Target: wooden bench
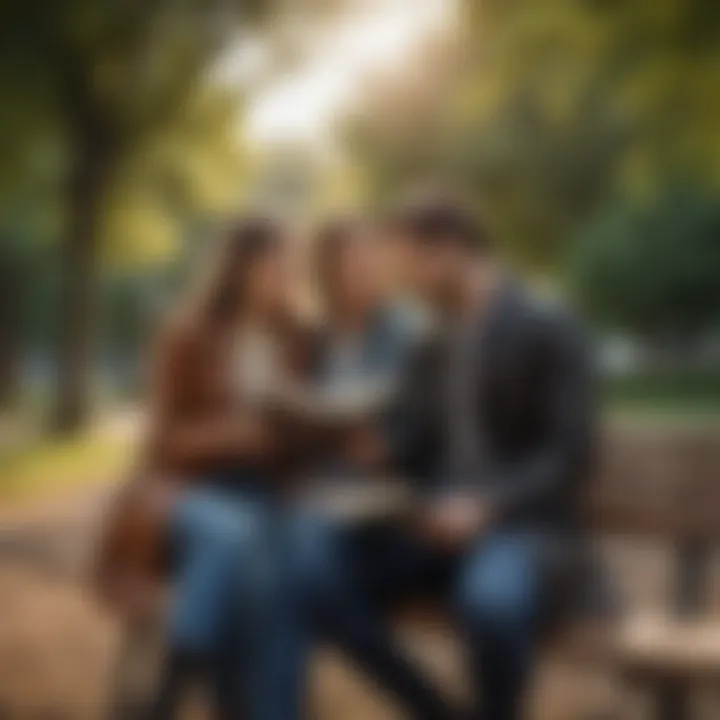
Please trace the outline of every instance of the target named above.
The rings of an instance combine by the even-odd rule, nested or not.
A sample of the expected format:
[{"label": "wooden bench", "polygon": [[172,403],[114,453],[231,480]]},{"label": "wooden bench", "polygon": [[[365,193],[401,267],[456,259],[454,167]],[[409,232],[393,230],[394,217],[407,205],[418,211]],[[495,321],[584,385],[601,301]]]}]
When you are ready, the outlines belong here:
[{"label": "wooden bench", "polygon": [[[629,541],[646,540],[663,545],[671,555],[674,570],[671,592],[662,611],[625,605],[620,614],[611,618],[586,617],[563,628],[548,645],[548,653],[573,663],[602,664],[625,682],[636,684],[653,694],[655,716],[660,720],[684,720],[690,717],[690,698],[696,687],[720,683],[720,619],[707,612],[708,584],[713,550],[720,542],[720,436],[711,431],[642,431],[625,428],[608,434],[603,447],[601,467],[590,486],[586,504],[587,520],[599,539],[611,537]],[[153,680],[152,658],[158,645],[158,623],[153,621],[127,629],[118,662],[111,716],[114,720],[126,720],[138,716],[138,697],[143,697]]]},{"label": "wooden bench", "polygon": [[608,663],[628,681],[642,684],[654,693],[655,717],[664,720],[681,720],[690,717],[690,697],[696,687],[720,682],[720,617],[713,616],[708,605],[713,554],[720,542],[720,437],[716,431],[684,430],[633,430],[625,428],[608,435],[604,448],[602,464],[589,494],[587,508],[588,520],[599,537],[614,536],[628,541],[639,540],[661,544],[670,556],[673,577],[662,610],[628,606],[626,598],[624,610],[610,625],[604,622],[600,628],[568,628],[559,645],[574,653],[579,646],[596,660]]}]

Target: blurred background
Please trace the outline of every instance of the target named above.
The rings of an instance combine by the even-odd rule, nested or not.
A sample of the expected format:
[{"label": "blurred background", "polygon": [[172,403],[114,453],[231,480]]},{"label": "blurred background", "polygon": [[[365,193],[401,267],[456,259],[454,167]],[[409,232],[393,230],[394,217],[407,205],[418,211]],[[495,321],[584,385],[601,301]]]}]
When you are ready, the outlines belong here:
[{"label": "blurred background", "polygon": [[429,178],[447,180],[477,202],[500,248],[546,292],[567,296],[580,307],[596,333],[604,373],[603,400],[607,422],[651,428],[717,428],[720,417],[720,42],[720,4],[712,0],[69,0],[8,0],[0,5],[0,502],[2,512],[111,481],[129,463],[142,409],[145,362],[157,324],[227,220],[251,206],[281,211],[301,231],[329,212],[350,208],[383,209],[406,184]]},{"label": "blurred background", "polygon": [[63,0],[41,10],[32,2],[3,2],[0,32],[2,87],[0,198],[0,400],[5,453],[17,448],[18,437],[81,434],[141,397],[144,362],[153,328],[226,219],[250,207],[272,207],[302,228],[326,212],[349,207],[383,208],[406,184],[429,178],[447,180],[477,201],[500,247],[551,292],[571,293],[599,331],[605,365],[616,377],[607,387],[610,407],[711,414],[720,401],[720,260],[720,10],[713,0],[307,0],[292,2]]}]

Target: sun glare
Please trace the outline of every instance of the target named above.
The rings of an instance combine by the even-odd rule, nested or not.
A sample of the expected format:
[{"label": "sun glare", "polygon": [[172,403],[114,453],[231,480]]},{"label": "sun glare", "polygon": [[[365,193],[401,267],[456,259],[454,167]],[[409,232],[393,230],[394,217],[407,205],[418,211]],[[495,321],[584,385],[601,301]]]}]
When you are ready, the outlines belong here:
[{"label": "sun glare", "polygon": [[327,141],[337,114],[352,102],[355,90],[368,76],[402,67],[403,61],[426,35],[446,22],[453,4],[452,0],[382,0],[362,7],[342,17],[318,46],[305,65],[258,92],[251,106],[245,127],[246,137],[254,144],[301,142],[316,145]]}]

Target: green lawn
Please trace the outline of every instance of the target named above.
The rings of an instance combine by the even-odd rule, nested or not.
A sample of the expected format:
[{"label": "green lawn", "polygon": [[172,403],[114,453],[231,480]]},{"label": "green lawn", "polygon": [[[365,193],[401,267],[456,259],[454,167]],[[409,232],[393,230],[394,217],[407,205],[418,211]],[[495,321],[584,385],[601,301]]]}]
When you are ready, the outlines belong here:
[{"label": "green lawn", "polygon": [[720,434],[720,406],[712,406],[706,405],[698,406],[690,404],[682,405],[655,404],[649,403],[626,403],[620,402],[611,404],[605,410],[604,415],[605,421],[621,427],[645,429],[649,430],[656,428],[660,430],[676,428],[681,429],[716,429]]},{"label": "green lawn", "polygon": [[127,438],[111,435],[87,435],[63,441],[33,441],[0,456],[0,504],[20,501],[46,495],[61,494],[67,490],[110,481],[118,476],[128,464],[133,455],[131,444]]},{"label": "green lawn", "polygon": [[[125,433],[95,432],[67,440],[32,440],[0,455],[0,505],[36,499],[78,488],[110,482],[120,476],[135,456],[134,439]],[[658,387],[640,389],[638,383],[614,387],[612,392],[605,392],[605,421],[633,427],[666,429],[671,428],[711,427],[720,430],[720,396],[714,392],[703,392],[699,389],[693,393],[658,392]]]},{"label": "green lawn", "polygon": [[606,411],[613,420],[651,426],[720,426],[720,372],[710,369],[703,371],[680,369],[637,373],[605,379],[603,393]]}]

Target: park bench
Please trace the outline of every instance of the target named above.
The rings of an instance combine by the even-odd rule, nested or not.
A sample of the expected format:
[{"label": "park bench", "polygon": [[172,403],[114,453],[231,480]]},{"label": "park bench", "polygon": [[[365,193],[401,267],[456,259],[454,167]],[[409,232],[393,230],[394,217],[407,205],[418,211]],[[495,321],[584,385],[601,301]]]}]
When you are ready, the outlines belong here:
[{"label": "park bench", "polygon": [[[649,542],[663,546],[674,570],[662,605],[651,608],[634,605],[622,597],[619,613],[578,617],[567,623],[549,639],[545,651],[556,660],[602,668],[624,683],[652,694],[653,717],[659,720],[685,720],[691,717],[692,694],[705,686],[717,687],[720,682],[720,616],[712,617],[710,602],[713,552],[720,541],[720,441],[716,432],[695,430],[645,430],[625,428],[606,433],[600,468],[589,486],[585,507],[588,522],[601,546],[609,538],[615,543]],[[111,717],[116,720],[138,717],[138,699],[152,682],[154,650],[161,633],[159,623],[152,618],[126,629],[115,677],[116,684]],[[408,613],[416,624],[426,613]],[[622,715],[599,716],[622,720]]]},{"label": "park bench", "polygon": [[661,606],[652,609],[630,606],[626,597],[619,615],[600,631],[586,634],[592,641],[586,644],[573,639],[573,634],[582,639],[588,628],[567,628],[559,644],[573,651],[584,650],[597,660],[605,662],[625,681],[644,686],[654,695],[654,716],[662,720],[682,720],[691,717],[691,696],[696,688],[720,682],[720,616],[712,616],[711,587],[714,553],[720,543],[720,439],[716,431],[692,429],[620,429],[607,435],[600,469],[587,497],[588,520],[599,538],[615,537],[627,542],[640,540],[661,544],[669,555],[671,574]]}]

